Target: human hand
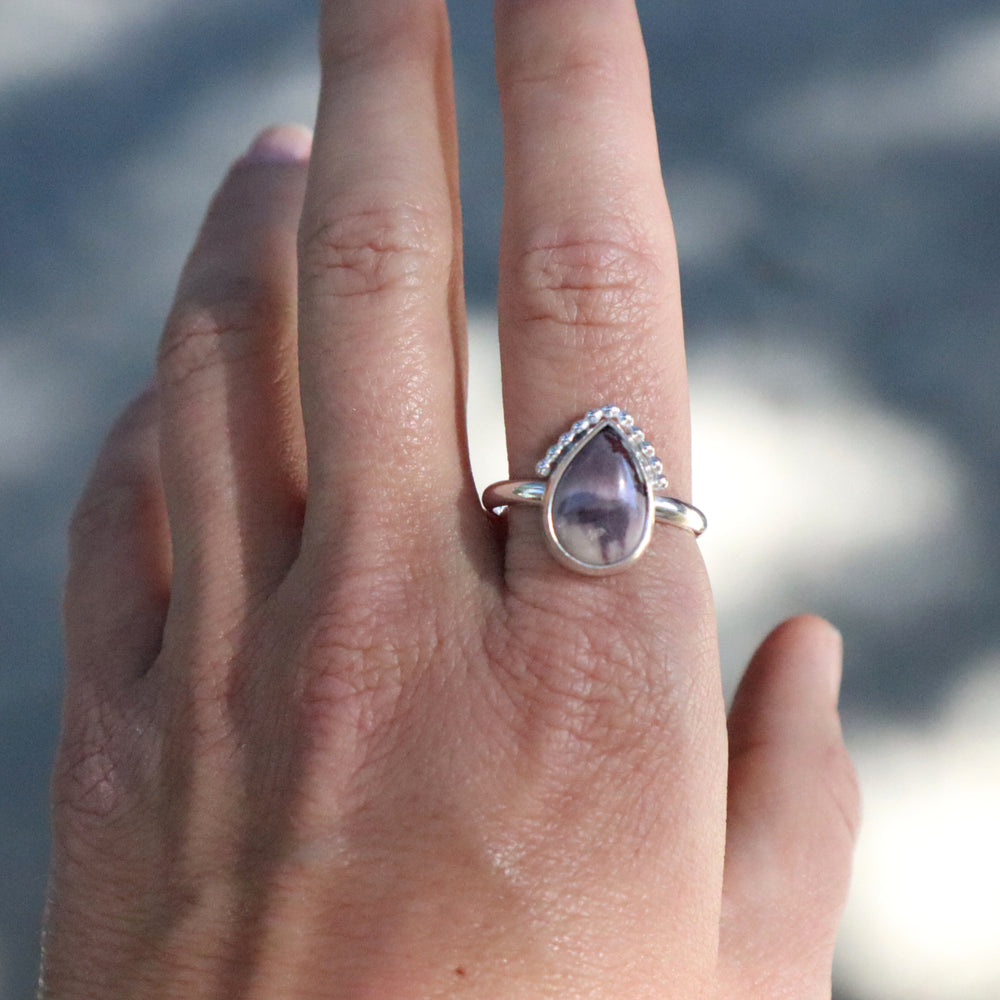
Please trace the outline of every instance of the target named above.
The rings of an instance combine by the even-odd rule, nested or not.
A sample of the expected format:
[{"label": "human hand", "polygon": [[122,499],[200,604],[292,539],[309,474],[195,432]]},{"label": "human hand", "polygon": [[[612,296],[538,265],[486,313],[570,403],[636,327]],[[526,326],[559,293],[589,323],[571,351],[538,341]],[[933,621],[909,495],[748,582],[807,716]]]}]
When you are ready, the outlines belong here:
[{"label": "human hand", "polygon": [[[55,846],[41,996],[49,998],[574,998],[828,999],[834,934],[846,891],[859,804],[837,719],[840,637],[818,618],[797,618],[776,630],[756,655],[725,723],[710,588],[692,535],[659,526],[645,555],[623,574],[597,579],[571,573],[547,554],[537,509],[511,509],[503,526],[482,511],[470,476],[464,430],[464,334],[455,128],[445,9],[440,0],[327,0],[321,19],[323,83],[311,164],[306,134],[289,127],[266,132],[224,181],[185,269],[159,354],[156,387],[137,399],[111,433],[74,519],[66,608],[68,672],[63,735],[54,778]],[[505,127],[506,184],[501,259],[500,330],[511,475],[527,477],[550,441],[590,407],[615,399],[640,416],[679,497],[690,494],[687,400],[678,279],[671,224],[662,186],[641,37],[632,0],[498,0],[497,59]]]}]

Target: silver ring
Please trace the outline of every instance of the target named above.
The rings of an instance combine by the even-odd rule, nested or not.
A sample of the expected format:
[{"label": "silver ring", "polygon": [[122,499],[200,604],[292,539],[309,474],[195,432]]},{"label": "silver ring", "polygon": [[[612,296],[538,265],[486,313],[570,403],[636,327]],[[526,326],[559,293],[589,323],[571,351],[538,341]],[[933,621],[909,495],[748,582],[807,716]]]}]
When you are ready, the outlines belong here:
[{"label": "silver ring", "polygon": [[542,506],[544,535],[552,553],[566,567],[588,575],[606,575],[626,569],[642,555],[649,543],[655,521],[701,534],[708,525],[700,509],[663,493],[668,487],[661,462],[632,416],[613,404],[593,410],[572,425],[536,466],[541,480],[508,480],[492,484],[483,491],[483,506],[495,512],[515,504]]}]

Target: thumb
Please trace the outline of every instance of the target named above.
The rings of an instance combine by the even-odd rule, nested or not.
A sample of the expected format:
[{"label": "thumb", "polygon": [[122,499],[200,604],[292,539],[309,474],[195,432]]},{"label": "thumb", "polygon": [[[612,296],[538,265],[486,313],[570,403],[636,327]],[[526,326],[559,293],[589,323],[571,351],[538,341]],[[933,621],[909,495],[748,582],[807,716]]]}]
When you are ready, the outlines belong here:
[{"label": "thumb", "polygon": [[840,634],[823,619],[806,615],[785,622],[769,635],[753,658],[738,691],[729,716],[730,759],[726,855],[720,947],[720,977],[727,987],[722,995],[741,1000],[794,997],[798,1000],[830,1000],[833,949],[837,926],[847,895],[853,851],[861,815],[857,778],[843,742],[837,705],[843,648]]}]

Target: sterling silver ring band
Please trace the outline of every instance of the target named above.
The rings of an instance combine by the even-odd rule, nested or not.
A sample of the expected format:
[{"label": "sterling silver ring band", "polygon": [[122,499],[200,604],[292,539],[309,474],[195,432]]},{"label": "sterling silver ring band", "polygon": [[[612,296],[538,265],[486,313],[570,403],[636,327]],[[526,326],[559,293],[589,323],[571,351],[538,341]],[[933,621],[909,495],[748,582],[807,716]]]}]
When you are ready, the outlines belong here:
[{"label": "sterling silver ring band", "polygon": [[[544,505],[546,486],[545,481],[519,480],[509,480],[492,484],[483,491],[483,504],[487,509],[495,512],[508,506],[521,504],[537,506]],[[706,517],[700,509],[676,498],[656,495],[654,501],[656,522],[688,530],[697,536],[703,533],[707,527]]]}]

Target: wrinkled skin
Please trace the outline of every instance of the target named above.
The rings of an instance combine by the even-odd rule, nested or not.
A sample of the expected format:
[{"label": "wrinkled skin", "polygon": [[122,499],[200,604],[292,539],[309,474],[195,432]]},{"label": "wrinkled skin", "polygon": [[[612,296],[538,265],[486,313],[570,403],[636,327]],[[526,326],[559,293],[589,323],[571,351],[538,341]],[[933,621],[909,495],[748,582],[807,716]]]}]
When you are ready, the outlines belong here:
[{"label": "wrinkled skin", "polygon": [[[320,21],[323,82],[314,142],[293,126],[266,131],[224,180],[183,274],[159,353],[155,384],[131,405],[110,434],[74,518],[65,611],[68,666],[64,728],[54,779],[55,848],[40,996],[57,1000],[245,998],[554,998],[828,1000],[834,934],[847,889],[859,801],[836,713],[841,640],[823,620],[801,616],[775,630],[752,661],[727,722],[720,687],[711,591],[692,535],[658,526],[647,554],[624,574],[597,579],[574,575],[547,555],[536,509],[517,508],[502,522],[483,513],[470,477],[464,431],[464,331],[455,129],[446,15],[442,0],[326,0]],[[521,477],[574,418],[603,401],[625,402],[657,446],[676,496],[690,498],[687,398],[677,264],[658,158],[641,36],[631,0],[499,0],[495,11],[506,167],[499,310],[511,475]]]}]

